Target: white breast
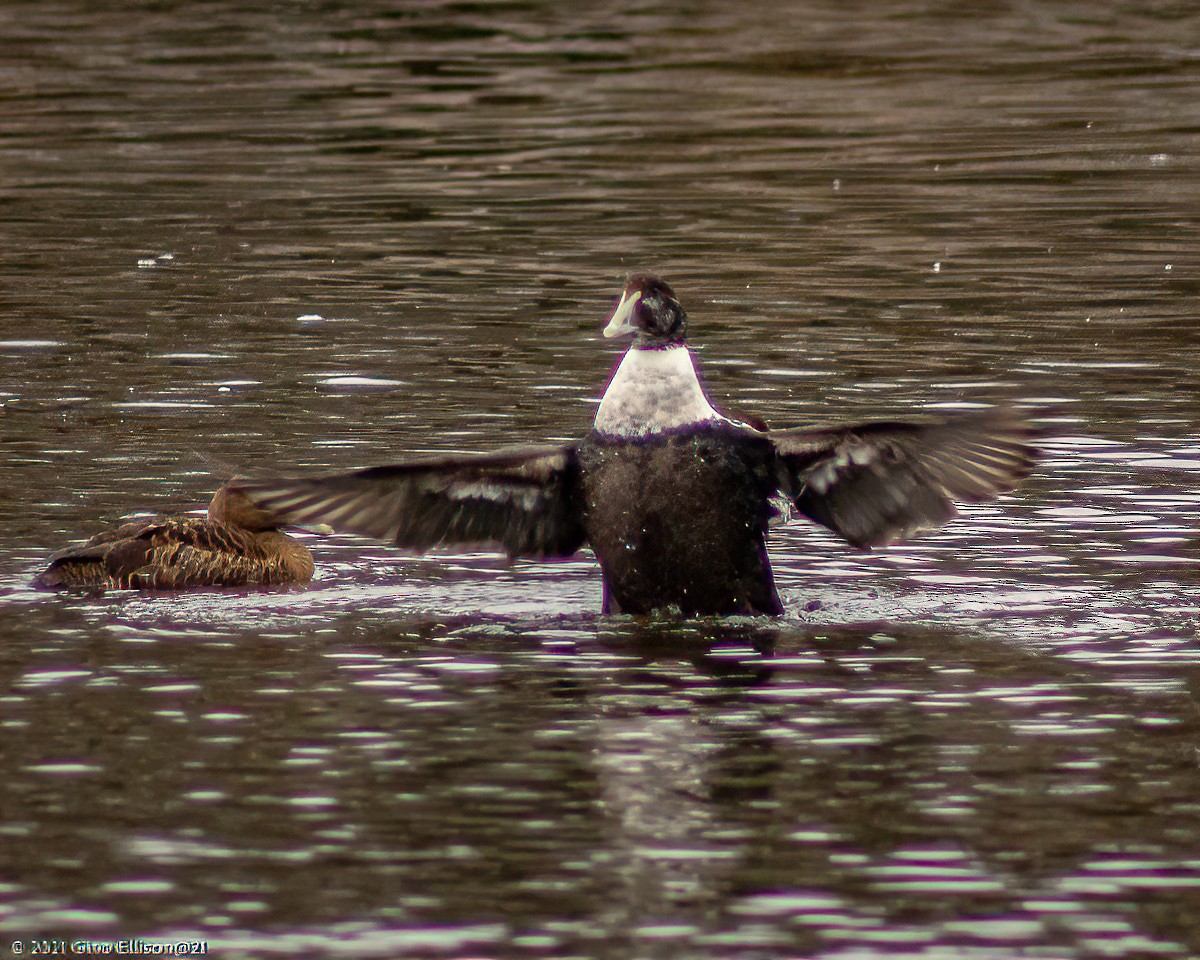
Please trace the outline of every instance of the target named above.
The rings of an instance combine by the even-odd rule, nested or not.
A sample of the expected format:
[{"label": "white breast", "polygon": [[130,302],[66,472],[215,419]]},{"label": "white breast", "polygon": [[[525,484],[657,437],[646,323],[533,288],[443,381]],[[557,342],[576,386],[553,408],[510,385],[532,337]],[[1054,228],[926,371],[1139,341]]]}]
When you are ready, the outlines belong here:
[{"label": "white breast", "polygon": [[629,349],[609,384],[597,412],[594,426],[599,433],[618,437],[644,437],[705,421],[725,419],[711,406],[698,380],[692,356],[685,345],[657,349]]}]

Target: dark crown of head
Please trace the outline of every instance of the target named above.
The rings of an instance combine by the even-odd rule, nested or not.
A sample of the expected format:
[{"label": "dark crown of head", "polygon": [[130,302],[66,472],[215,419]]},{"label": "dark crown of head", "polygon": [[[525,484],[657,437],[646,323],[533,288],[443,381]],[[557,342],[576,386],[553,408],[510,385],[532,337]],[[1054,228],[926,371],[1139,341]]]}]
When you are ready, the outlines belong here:
[{"label": "dark crown of head", "polygon": [[687,315],[670,286],[660,278],[648,275],[635,275],[628,280],[627,289],[640,291],[641,295],[634,311],[633,323],[639,331],[639,339],[652,341],[681,342],[685,338],[687,326]]}]

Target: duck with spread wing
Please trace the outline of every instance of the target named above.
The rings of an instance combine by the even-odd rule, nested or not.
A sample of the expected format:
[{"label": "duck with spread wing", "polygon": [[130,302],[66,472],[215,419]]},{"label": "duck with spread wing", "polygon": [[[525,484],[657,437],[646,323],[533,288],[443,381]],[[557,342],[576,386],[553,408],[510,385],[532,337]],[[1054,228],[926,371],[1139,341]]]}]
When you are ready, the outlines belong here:
[{"label": "duck with spread wing", "polygon": [[1010,490],[1032,470],[1039,430],[1009,406],[923,419],[775,430],[726,416],[714,408],[697,375],[697,361],[686,345],[687,315],[669,285],[653,275],[631,276],[603,335],[635,337],[603,395],[591,432],[571,445],[526,447],[487,455],[435,458],[323,477],[270,479],[237,483],[236,488],[282,522],[364,535],[413,551],[487,545],[513,557],[562,558],[590,546],[602,568],[604,613],[639,614],[675,609],[683,615],[782,614],[766,546],[773,499],[785,497],[796,511],[861,549],[882,546],[955,517],[955,503],[984,502]]}]

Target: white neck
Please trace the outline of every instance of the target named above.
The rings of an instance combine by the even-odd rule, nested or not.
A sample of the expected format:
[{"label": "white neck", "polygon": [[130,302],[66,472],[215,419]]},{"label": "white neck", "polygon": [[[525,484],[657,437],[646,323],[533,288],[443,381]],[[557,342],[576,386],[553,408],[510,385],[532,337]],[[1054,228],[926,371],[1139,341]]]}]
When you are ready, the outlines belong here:
[{"label": "white neck", "polygon": [[701,422],[725,419],[711,406],[698,380],[692,356],[684,344],[656,349],[641,349],[634,347],[628,350],[607,388],[597,412],[594,427],[599,433],[620,437],[645,437]]}]

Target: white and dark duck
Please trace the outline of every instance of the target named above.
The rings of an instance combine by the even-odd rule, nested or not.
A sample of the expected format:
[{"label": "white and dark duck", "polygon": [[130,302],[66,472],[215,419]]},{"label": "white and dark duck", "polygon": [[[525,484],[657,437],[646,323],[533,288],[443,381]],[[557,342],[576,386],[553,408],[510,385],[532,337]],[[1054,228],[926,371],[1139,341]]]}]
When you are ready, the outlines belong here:
[{"label": "white and dark duck", "polygon": [[242,482],[237,488],[271,513],[297,526],[318,526],[373,537],[413,551],[483,545],[504,550],[510,557],[565,558],[590,545],[603,571],[603,612],[637,614],[674,609],[685,615],[782,614],[766,547],[773,498],[786,497],[797,511],[862,549],[884,545],[955,517],[955,502],[983,502],[1013,488],[1033,468],[1039,431],[1019,412],[1005,406],[920,421],[770,430],[725,416],[714,409],[697,375],[696,361],[685,343],[687,316],[669,285],[655,276],[631,276],[603,335],[635,337],[606,389],[590,433],[578,444],[515,449],[490,455],[424,460],[325,477]]}]

